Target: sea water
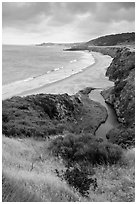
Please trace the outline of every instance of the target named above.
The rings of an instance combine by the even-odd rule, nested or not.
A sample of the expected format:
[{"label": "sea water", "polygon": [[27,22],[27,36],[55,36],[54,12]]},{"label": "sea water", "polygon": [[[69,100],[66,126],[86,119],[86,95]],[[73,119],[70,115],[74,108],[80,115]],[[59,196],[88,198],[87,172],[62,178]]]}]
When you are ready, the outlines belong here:
[{"label": "sea water", "polygon": [[2,77],[3,91],[3,95],[12,92],[16,93],[16,95],[22,92],[40,87],[66,78],[72,75],[83,71],[85,68],[94,63],[94,59],[91,54],[92,53],[80,51],[64,51],[64,46],[49,46],[51,47],[43,46],[24,46],[6,45],[2,45]]}]

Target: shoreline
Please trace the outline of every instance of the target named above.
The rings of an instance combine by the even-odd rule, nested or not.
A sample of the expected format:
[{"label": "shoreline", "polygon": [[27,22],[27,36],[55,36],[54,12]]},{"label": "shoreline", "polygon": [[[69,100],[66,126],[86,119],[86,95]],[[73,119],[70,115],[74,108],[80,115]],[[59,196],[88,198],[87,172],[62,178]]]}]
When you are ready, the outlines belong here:
[{"label": "shoreline", "polygon": [[[78,60],[76,56],[76,59],[71,60],[66,63],[66,65],[60,64],[60,66],[57,65],[48,70],[43,70],[44,72],[39,73],[36,75],[35,73],[32,75],[21,78],[11,81],[5,82],[7,83],[3,82],[2,85],[3,87],[10,86],[10,85],[13,86],[13,84],[19,84],[27,81],[31,81],[37,78],[48,75],[49,74],[53,73],[62,69],[64,69],[65,72],[66,67],[69,68],[72,64],[74,70],[75,68],[75,66],[80,64],[81,70],[85,68],[90,65],[91,57],[92,57],[89,52],[90,51],[85,50],[83,51],[75,51],[78,53],[82,54],[81,58],[79,59]],[[89,65],[87,65],[83,66],[82,64],[84,63]],[[94,64],[94,60],[93,58],[93,62]],[[72,51],[69,52],[72,53]]]},{"label": "shoreline", "polygon": [[67,93],[70,95],[76,94],[79,91],[87,87],[101,88],[102,89],[107,88],[113,86],[113,82],[109,81],[109,80],[105,75],[107,67],[109,66],[112,60],[112,58],[110,56],[95,52],[91,52],[92,55],[94,59],[94,64],[92,64],[89,66],[88,66],[81,71],[63,79],[59,80],[58,81],[46,84],[44,86],[40,86],[37,88],[32,89],[28,90],[23,90],[19,92],[21,93],[12,92],[6,93],[2,95],[2,100],[4,100],[10,98],[14,96],[25,96],[34,94],[34,95],[42,93],[47,94],[49,93],[54,94],[60,94]]},{"label": "shoreline", "polygon": [[3,85],[2,88],[2,100],[16,96],[22,95],[23,92],[31,93],[35,90],[38,90],[46,86],[48,86],[57,82],[60,81],[64,80],[72,76],[84,71],[91,63],[94,64],[95,62],[93,57],[92,54],[86,51],[83,51],[82,54],[83,54],[80,60],[75,60],[75,64],[71,61],[70,60],[70,64],[66,64],[64,68],[55,68],[54,71],[49,71],[43,74],[33,77],[33,76],[26,79],[17,81]]},{"label": "shoreline", "polygon": [[[96,88],[103,89],[114,86],[113,85],[113,82],[108,79],[105,75],[107,67],[109,66],[112,60],[112,59],[110,56],[95,52],[92,52],[93,58],[94,56],[95,63],[89,66],[83,70],[83,71],[61,80],[55,82],[50,84],[45,85],[36,89],[31,90],[20,93],[19,96],[25,96],[29,95],[42,93],[47,94],[60,94],[67,93],[70,95],[76,94],[79,91],[87,87],[91,87]],[[92,81],[93,75],[91,74],[98,75],[96,80],[96,76],[93,77],[95,78],[92,83]],[[100,71],[102,75],[101,78],[101,80],[100,77]],[[99,80],[101,81],[99,83],[98,80]],[[95,72],[99,71],[98,72],[98,73]]]}]

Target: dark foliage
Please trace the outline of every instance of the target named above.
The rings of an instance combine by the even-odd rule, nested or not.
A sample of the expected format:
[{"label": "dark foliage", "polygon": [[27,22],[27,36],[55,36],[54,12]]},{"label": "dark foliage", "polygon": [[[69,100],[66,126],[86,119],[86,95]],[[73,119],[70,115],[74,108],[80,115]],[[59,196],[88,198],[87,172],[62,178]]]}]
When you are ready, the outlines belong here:
[{"label": "dark foliage", "polygon": [[92,178],[95,173],[95,172],[92,165],[105,164],[109,164],[109,165],[117,163],[121,158],[122,156],[122,148],[117,145],[110,143],[106,142],[108,143],[103,142],[103,140],[99,139],[94,139],[96,138],[89,134],[84,135],[84,134],[79,135],[69,134],[67,136],[63,137],[59,137],[52,141],[49,147],[49,150],[51,150],[54,156],[61,156],[64,160],[65,165],[66,163],[66,170],[61,172],[61,174],[56,168],[56,173],[61,179],[65,179],[68,183],[69,185],[73,187],[80,192],[82,196],[88,196],[88,191],[91,185],[92,185],[94,191],[98,187],[97,180],[97,178]]},{"label": "dark foliage", "polygon": [[33,96],[29,96],[21,98],[22,97],[14,97],[10,99],[3,101],[2,106],[2,132],[7,136],[14,136],[14,137],[18,136],[23,137],[21,136],[30,137],[46,137],[46,135],[52,135],[60,133],[62,133],[64,129],[67,130],[68,125],[66,125],[67,121],[69,124],[68,120],[71,121],[70,124],[74,119],[77,112],[78,115],[80,104],[78,108],[78,103],[66,94],[62,95],[50,95],[38,94],[40,95]]},{"label": "dark foliage", "polygon": [[125,148],[127,147],[134,146],[135,142],[135,127],[134,129],[135,121],[135,53],[130,51],[129,50],[124,48],[125,49],[119,49],[116,54],[116,55],[108,69],[106,73],[110,80],[113,80],[115,85],[113,89],[111,89],[103,91],[102,95],[103,95],[107,103],[111,104],[114,107],[118,120],[122,125],[112,130],[107,134],[107,138],[113,143],[117,144]]},{"label": "dark foliage", "polygon": [[[2,133],[9,137],[11,136],[16,137],[31,137],[40,138],[40,137],[44,138],[51,135],[63,134],[64,130],[67,131],[79,134],[81,132],[89,132],[94,133],[94,132],[101,122],[104,122],[107,116],[106,109],[98,103],[90,100],[87,95],[81,94],[83,93],[79,93],[71,97],[67,94],[58,95],[46,94],[41,94],[24,97],[14,97],[10,99],[6,100],[2,102]],[[93,88],[88,88],[88,93],[89,91]]]},{"label": "dark foliage", "polygon": [[63,171],[63,169],[60,173],[56,168],[55,171],[56,175],[60,178],[61,178],[61,180],[65,179],[69,185],[73,187],[80,192],[82,196],[88,196],[88,191],[91,185],[93,186],[93,190],[96,190],[97,186],[98,187],[97,183],[97,179],[95,178],[93,178],[93,176],[95,173],[95,172],[92,167],[88,168],[88,164],[84,165],[85,164],[79,165],[77,163],[72,167],[67,167],[67,169]]},{"label": "dark foliage", "polygon": [[97,140],[91,135],[74,135],[70,134],[64,137],[59,137],[52,141],[50,146],[49,148],[55,156],[60,156],[67,162],[69,166],[74,164],[76,162],[86,161],[89,162],[94,165],[99,164],[112,164],[116,163],[121,159],[122,153],[122,149],[117,145],[110,143]]},{"label": "dark foliage", "polygon": [[106,136],[108,140],[112,143],[114,143],[121,146],[123,148],[128,148],[135,145],[135,130],[134,126],[133,126],[129,128],[123,127],[115,128],[111,130],[107,133],[107,136]]},{"label": "dark foliage", "polygon": [[131,52],[127,49],[119,49],[116,54],[116,55],[111,64],[107,70],[106,75],[112,80],[119,80],[124,79],[129,75],[131,70],[135,68],[135,53],[133,52]]},{"label": "dark foliage", "polygon": [[95,177],[94,179],[85,172],[81,171],[79,168],[75,167],[71,168],[73,169],[67,169],[65,173],[64,174],[64,178],[68,183],[68,184],[76,189],[80,192],[82,196],[86,196],[88,195],[88,191],[90,187],[91,183],[93,185],[94,189],[94,191],[97,187],[97,180]]}]

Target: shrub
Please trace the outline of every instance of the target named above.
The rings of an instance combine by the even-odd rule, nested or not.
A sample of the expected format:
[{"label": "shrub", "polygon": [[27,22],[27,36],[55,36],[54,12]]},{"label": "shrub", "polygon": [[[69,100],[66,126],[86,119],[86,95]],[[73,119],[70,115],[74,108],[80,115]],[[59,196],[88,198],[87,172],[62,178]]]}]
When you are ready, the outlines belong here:
[{"label": "shrub", "polygon": [[131,147],[135,145],[135,129],[134,127],[126,128],[126,129],[123,127],[118,127],[120,128],[115,128],[111,130],[107,133],[107,136],[106,136],[108,140],[112,143],[116,144],[122,147],[123,148],[127,148]]},{"label": "shrub", "polygon": [[97,182],[96,178],[94,179],[88,176],[88,174],[80,169],[76,167],[71,168],[73,169],[67,169],[63,176],[64,176],[65,180],[67,181],[69,185],[73,187],[80,192],[82,196],[86,196],[88,195],[88,191],[90,187],[91,184],[93,184],[94,188],[94,190],[97,186]]},{"label": "shrub", "polygon": [[118,145],[107,142],[100,141],[96,139],[89,135],[78,135],[68,134],[67,136],[63,137],[59,137],[52,141],[49,148],[55,156],[60,156],[66,161],[71,164],[75,163],[73,162],[87,161],[93,164],[93,165],[98,164],[112,164],[116,163],[121,159],[122,153],[122,148]]}]

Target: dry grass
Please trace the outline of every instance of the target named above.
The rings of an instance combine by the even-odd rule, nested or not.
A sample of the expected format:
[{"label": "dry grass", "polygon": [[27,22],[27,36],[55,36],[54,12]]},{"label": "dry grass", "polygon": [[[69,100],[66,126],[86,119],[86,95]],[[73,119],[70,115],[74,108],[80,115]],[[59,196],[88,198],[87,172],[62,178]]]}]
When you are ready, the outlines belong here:
[{"label": "dry grass", "polygon": [[[3,196],[8,202],[8,198],[14,202],[20,199],[19,196],[19,191],[28,196],[28,201],[31,196],[33,201],[33,195],[35,194],[34,202],[37,198],[39,202],[40,201],[79,201],[80,197],[64,182],[59,179],[54,173],[54,168],[63,169],[63,165],[55,160],[54,158],[49,157],[46,151],[46,143],[42,141],[36,141],[32,139],[25,139],[19,140],[12,138],[7,138],[3,136],[3,175],[5,179],[3,186],[3,193],[8,195]],[[4,190],[8,187],[4,184],[8,182],[14,189],[9,189],[9,193]],[[24,199],[26,200],[24,195],[23,197]]]},{"label": "dry grass", "polygon": [[89,200],[92,199],[92,201],[97,202],[102,202],[100,201],[107,202],[133,202],[135,199],[135,149],[133,148],[134,149],[125,150],[123,158],[122,158],[120,163],[115,165],[109,166],[98,166],[94,168],[95,172],[95,177],[97,178],[98,182],[98,187],[97,189],[94,193],[91,188],[90,192],[90,196]]},{"label": "dry grass", "polygon": [[4,172],[2,178],[2,201],[7,202],[37,202],[42,200],[35,194],[33,193],[35,192],[29,192],[28,189],[24,188],[20,183],[16,181],[16,179],[11,178],[8,174]]},{"label": "dry grass", "polygon": [[[96,201],[100,201],[96,199],[102,199],[103,201],[116,202],[129,202],[134,201],[135,188],[134,179],[134,171],[135,173],[134,167],[127,168],[116,165],[112,166],[99,166],[95,168],[96,173],[95,175],[98,179],[98,188],[94,194],[94,200]],[[93,199],[93,192],[91,191],[90,197]]]},{"label": "dry grass", "polygon": [[3,135],[3,175],[4,179],[3,186],[3,201],[12,202],[18,201],[19,202],[28,202],[35,201],[44,202],[42,201],[49,202],[61,201],[68,202],[73,201],[106,202],[104,201],[119,202],[134,201],[134,175],[135,171],[134,166],[134,149],[126,151],[122,159],[121,163],[116,165],[110,166],[105,166],[105,165],[94,167],[96,173],[93,175],[97,178],[98,188],[94,192],[91,186],[89,193],[89,198],[82,198],[79,193],[78,193],[68,186],[65,181],[61,181],[54,172],[55,168],[61,170],[65,168],[62,162],[54,158],[49,155],[47,148],[49,141],[36,141],[33,139],[21,139],[7,138]]}]

